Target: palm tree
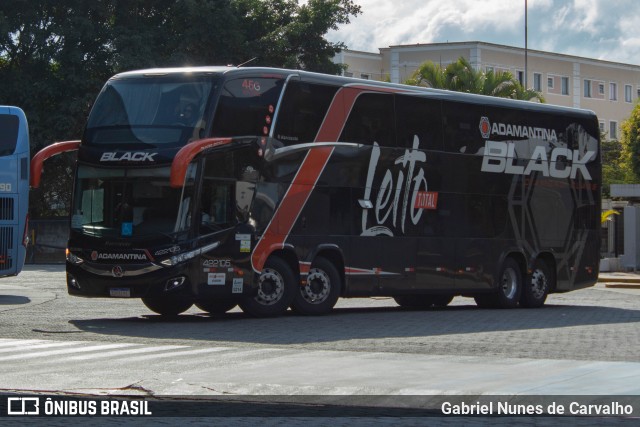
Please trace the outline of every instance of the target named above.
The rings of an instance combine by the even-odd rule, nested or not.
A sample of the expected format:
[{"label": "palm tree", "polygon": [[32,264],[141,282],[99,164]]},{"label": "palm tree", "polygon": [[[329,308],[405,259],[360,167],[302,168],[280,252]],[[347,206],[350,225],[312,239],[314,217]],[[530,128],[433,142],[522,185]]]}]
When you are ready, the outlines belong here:
[{"label": "palm tree", "polygon": [[423,86],[448,90],[524,100],[536,100],[540,102],[545,102],[544,97],[540,93],[530,89],[525,89],[520,83],[510,72],[495,72],[491,70],[484,72],[475,69],[464,57],[460,57],[456,62],[451,63],[444,68],[430,61],[423,63],[405,84]]},{"label": "palm tree", "polygon": [[404,83],[408,85],[429,87],[441,89],[448,89],[444,76],[444,71],[441,66],[434,64],[431,60],[422,64],[411,77]]}]

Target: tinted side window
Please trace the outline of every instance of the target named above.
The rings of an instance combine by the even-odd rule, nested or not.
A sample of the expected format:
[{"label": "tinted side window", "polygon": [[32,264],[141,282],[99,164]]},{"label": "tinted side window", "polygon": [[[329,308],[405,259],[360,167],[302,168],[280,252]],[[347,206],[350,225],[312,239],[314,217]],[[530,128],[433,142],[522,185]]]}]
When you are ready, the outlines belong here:
[{"label": "tinted side window", "polygon": [[0,156],[12,155],[14,153],[16,146],[19,128],[19,121],[18,116],[6,114],[2,114],[0,117]]},{"label": "tinted side window", "polygon": [[418,137],[421,148],[433,150],[442,150],[442,120],[441,101],[426,98],[402,95],[396,95],[397,130],[398,144],[401,147],[412,147],[414,138]]},{"label": "tinted side window", "polygon": [[314,84],[297,81],[290,81],[286,87],[282,103],[278,115],[274,137],[286,145],[309,142],[314,141],[326,113],[337,91],[338,87]]},{"label": "tinted side window", "polygon": [[216,110],[212,131],[212,136],[229,136],[268,135],[273,113],[281,92],[284,80],[269,78],[243,78],[231,80],[225,83]]},{"label": "tinted side window", "polygon": [[446,151],[457,153],[473,154],[478,153],[480,149],[484,147],[484,141],[479,129],[481,117],[486,116],[484,106],[475,104],[454,102],[443,102],[444,130],[444,147]]},{"label": "tinted side window", "polygon": [[366,93],[359,96],[356,101],[343,130],[340,140],[342,142],[350,142],[371,145],[375,142],[382,146],[391,147],[396,147],[394,96],[389,94],[382,94]]}]

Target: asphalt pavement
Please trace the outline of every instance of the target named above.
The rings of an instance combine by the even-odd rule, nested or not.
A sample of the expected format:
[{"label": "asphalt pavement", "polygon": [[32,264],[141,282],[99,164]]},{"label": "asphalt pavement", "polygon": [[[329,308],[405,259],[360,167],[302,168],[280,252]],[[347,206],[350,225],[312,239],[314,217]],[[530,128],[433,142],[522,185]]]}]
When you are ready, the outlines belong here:
[{"label": "asphalt pavement", "polygon": [[[541,395],[547,405],[553,395],[583,404],[593,397],[631,396],[635,418],[640,407],[640,360],[637,353],[640,273],[602,273],[596,287],[551,296],[545,308],[537,310],[480,310],[469,299],[456,298],[447,309],[426,311],[400,310],[391,299],[341,299],[334,315],[318,317],[288,315],[273,319],[250,319],[236,311],[220,318],[210,318],[193,309],[176,321],[160,321],[137,301],[70,298],[65,292],[63,266],[30,267],[19,276],[0,281],[0,362],[3,366],[2,387],[6,392],[52,391],[97,396],[113,395],[206,397],[227,396],[298,396],[335,398],[349,396],[367,400],[356,407],[380,404],[385,408],[405,403],[404,396],[461,398],[519,396],[528,404]],[[551,419],[518,418],[516,424],[542,425]],[[601,417],[573,425],[603,425]],[[506,419],[491,419],[494,424],[511,425]]]}]

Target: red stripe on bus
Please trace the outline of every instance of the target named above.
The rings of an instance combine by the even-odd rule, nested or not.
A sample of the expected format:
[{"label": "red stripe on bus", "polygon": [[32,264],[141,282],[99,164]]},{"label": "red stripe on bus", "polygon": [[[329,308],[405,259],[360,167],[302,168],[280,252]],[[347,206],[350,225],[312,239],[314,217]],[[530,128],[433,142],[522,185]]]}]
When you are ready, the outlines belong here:
[{"label": "red stripe on bus", "polygon": [[[295,177],[262,237],[256,246],[252,255],[252,266],[257,273],[261,271],[269,254],[275,250],[283,248],[284,243],[327,163],[335,147],[323,147],[309,150]],[[365,91],[363,88],[346,88],[338,90],[320,128],[314,142],[337,142],[349,114],[358,95]]]},{"label": "red stripe on bus", "polygon": [[179,188],[183,186],[186,175],[187,169],[189,165],[195,156],[205,150],[228,144],[232,142],[232,138],[208,138],[194,141],[186,145],[179,150],[172,162],[170,176],[170,186],[174,188]]}]

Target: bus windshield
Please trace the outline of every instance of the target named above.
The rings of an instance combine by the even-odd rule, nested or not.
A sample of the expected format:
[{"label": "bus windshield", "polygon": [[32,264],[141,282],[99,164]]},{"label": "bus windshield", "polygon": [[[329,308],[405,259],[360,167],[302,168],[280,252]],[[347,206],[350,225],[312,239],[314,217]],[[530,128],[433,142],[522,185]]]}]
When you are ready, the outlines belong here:
[{"label": "bus windshield", "polygon": [[0,129],[3,129],[0,133],[0,156],[7,156],[11,155],[15,152],[18,139],[19,125],[19,120],[18,116],[9,114],[0,114]]},{"label": "bus windshield", "polygon": [[195,76],[187,74],[180,75],[131,77],[109,81],[102,90],[90,114],[83,142],[88,145],[123,144],[143,146],[182,146],[190,139],[202,137],[206,123],[203,118],[211,93],[215,86],[216,79],[209,76]]},{"label": "bus windshield", "polygon": [[164,235],[175,238],[188,230],[191,222],[191,200],[193,192],[194,167],[188,174],[185,187],[181,189],[170,188],[168,179],[169,167],[137,169],[109,168],[98,168],[80,164],[77,171],[76,192],[73,202],[71,228],[96,237],[131,238]]}]

